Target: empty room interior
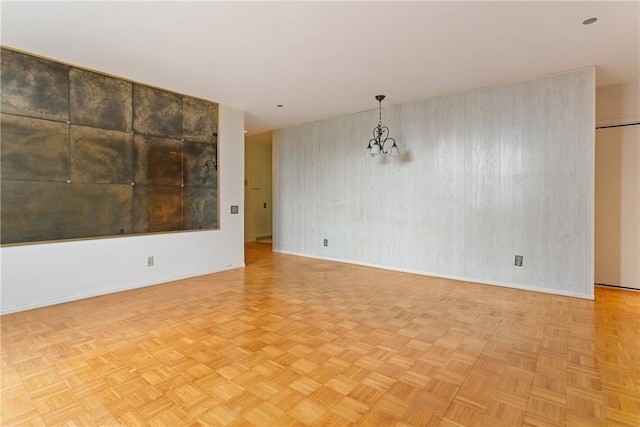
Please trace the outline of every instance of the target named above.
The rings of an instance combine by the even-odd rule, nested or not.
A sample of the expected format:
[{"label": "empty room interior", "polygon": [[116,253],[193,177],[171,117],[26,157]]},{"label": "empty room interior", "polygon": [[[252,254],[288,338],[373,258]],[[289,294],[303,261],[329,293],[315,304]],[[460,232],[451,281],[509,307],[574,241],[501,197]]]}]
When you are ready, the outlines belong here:
[{"label": "empty room interior", "polygon": [[120,1],[116,2],[2,1],[0,37],[0,425],[5,426],[483,426],[640,426],[640,1],[296,1]]}]

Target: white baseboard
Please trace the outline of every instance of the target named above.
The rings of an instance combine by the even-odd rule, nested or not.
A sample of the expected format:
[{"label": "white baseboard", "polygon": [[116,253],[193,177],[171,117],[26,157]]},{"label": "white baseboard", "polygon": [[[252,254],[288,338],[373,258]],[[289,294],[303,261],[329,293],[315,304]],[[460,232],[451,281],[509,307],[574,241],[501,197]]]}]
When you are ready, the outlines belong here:
[{"label": "white baseboard", "polygon": [[245,267],[244,263],[236,265],[230,265],[217,269],[213,269],[160,278],[149,281],[144,281],[126,284],[84,292],[52,298],[29,302],[27,303],[4,307],[0,308],[0,315],[9,314],[48,306],[70,302],[119,292],[131,290],[180,280]]},{"label": "white baseboard", "polygon": [[489,281],[482,279],[444,274],[426,271],[394,267],[370,263],[312,255],[273,249],[273,252],[309,258],[319,259],[336,262],[358,265],[369,267],[382,269],[426,276],[442,278],[460,281],[489,285],[551,294],[578,298],[590,300],[594,300],[594,294],[582,293],[539,287],[510,283],[494,281]]}]

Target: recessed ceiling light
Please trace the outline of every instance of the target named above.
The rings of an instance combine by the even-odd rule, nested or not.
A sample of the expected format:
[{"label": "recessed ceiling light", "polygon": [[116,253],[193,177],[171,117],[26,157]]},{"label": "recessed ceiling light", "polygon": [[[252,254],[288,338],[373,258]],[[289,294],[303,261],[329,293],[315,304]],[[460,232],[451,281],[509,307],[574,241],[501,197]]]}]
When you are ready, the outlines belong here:
[{"label": "recessed ceiling light", "polygon": [[284,106],[282,104],[278,104],[277,107],[281,108]]},{"label": "recessed ceiling light", "polygon": [[598,19],[594,17],[584,20],[583,23],[584,25],[588,25],[596,22],[597,20]]}]

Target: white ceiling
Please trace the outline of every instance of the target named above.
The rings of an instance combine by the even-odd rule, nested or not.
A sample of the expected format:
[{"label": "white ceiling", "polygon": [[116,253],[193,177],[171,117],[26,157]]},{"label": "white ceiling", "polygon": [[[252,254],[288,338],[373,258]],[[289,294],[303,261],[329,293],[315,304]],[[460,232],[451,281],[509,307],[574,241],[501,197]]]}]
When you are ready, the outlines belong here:
[{"label": "white ceiling", "polygon": [[[638,81],[640,74],[640,1],[492,2],[376,1],[333,2],[317,1],[279,2],[215,1],[187,2],[17,2],[1,1],[1,44],[69,63],[221,103],[246,111],[246,125],[249,135],[288,126],[377,108],[376,94],[387,94],[384,106],[514,82],[593,65],[597,66],[597,86]],[[596,24],[582,25],[583,19],[598,17]]]}]

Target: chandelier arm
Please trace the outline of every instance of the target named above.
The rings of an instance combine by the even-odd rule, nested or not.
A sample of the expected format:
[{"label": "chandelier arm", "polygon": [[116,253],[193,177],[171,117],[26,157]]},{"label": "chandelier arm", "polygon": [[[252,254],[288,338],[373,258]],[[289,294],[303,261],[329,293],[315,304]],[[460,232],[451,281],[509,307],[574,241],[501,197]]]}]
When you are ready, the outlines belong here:
[{"label": "chandelier arm", "polygon": [[375,127],[374,126],[373,132],[373,136],[376,141],[378,141],[380,138],[381,132],[380,125],[379,125]]},{"label": "chandelier arm", "polygon": [[[388,151],[385,151],[384,148],[387,142],[392,140],[395,145],[395,139],[388,136],[390,132],[387,126],[379,126],[380,130],[380,135],[381,135],[379,143],[381,147],[381,152],[384,154],[388,154]],[[386,132],[387,137],[383,140],[381,139],[383,134]]]},{"label": "chandelier arm", "polygon": [[[384,144],[389,138],[390,131],[389,130],[387,126],[380,126],[379,124],[378,128],[380,129],[380,134],[381,144]],[[383,140],[382,141],[382,136],[386,134],[387,135],[385,139]]]}]

